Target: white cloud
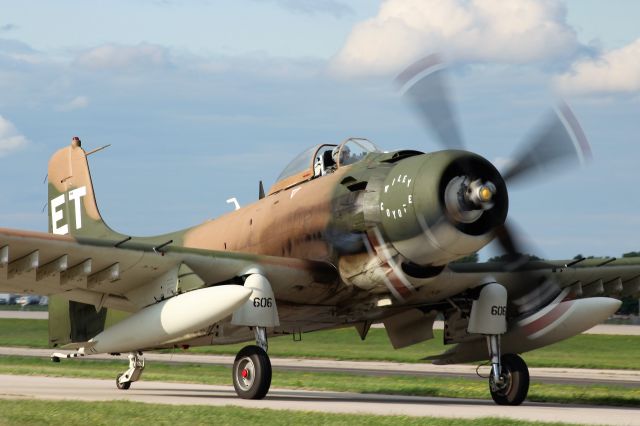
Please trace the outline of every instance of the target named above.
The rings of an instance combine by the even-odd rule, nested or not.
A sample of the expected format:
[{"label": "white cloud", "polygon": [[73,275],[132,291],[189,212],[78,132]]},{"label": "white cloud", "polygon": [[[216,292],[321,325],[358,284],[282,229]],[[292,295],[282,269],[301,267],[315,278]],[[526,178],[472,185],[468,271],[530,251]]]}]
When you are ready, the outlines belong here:
[{"label": "white cloud", "polygon": [[17,150],[21,149],[29,143],[26,137],[19,133],[15,126],[11,122],[0,115],[0,157],[6,156]]},{"label": "white cloud", "polygon": [[14,30],[18,28],[15,24],[7,23],[9,24],[0,25],[0,32],[6,32]]},{"label": "white cloud", "polygon": [[38,65],[44,62],[45,58],[42,54],[34,50],[27,44],[17,40],[0,38],[0,63],[8,64],[14,66],[17,64],[23,64]]},{"label": "white cloud", "polygon": [[580,46],[574,30],[566,23],[566,12],[563,5],[554,0],[526,0],[514,1],[492,0],[386,0],[381,6],[377,16],[356,25],[349,36],[345,45],[333,59],[332,68],[335,72],[347,75],[384,74],[397,71],[419,57],[442,50],[448,57],[461,61],[489,61],[505,63],[524,63],[572,55]]},{"label": "white cloud", "polygon": [[599,57],[592,59],[584,59],[575,63],[568,72],[556,77],[555,82],[560,90],[576,93],[606,93],[635,92],[640,91],[640,38],[626,46],[606,52]]},{"label": "white cloud", "polygon": [[108,69],[126,69],[153,68],[164,67],[170,64],[169,53],[165,47],[146,43],[142,43],[134,46],[130,46],[114,44],[107,44],[89,50],[81,54],[77,59],[77,63],[82,66],[93,70]]},{"label": "white cloud", "polygon": [[89,104],[89,98],[85,96],[78,96],[65,103],[61,104],[56,107],[56,110],[64,112],[87,108]]}]

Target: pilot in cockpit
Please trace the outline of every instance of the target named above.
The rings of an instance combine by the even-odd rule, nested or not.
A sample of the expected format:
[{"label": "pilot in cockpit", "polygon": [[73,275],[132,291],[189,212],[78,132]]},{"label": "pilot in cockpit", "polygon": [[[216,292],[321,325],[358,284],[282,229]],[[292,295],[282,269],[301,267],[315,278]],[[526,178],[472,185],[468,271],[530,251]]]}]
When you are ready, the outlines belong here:
[{"label": "pilot in cockpit", "polygon": [[[335,164],[339,164],[340,166],[345,165],[350,163],[350,159],[351,155],[349,147],[344,144],[340,150],[340,146],[335,147],[332,152],[332,158]],[[339,161],[337,160],[339,156]]]}]

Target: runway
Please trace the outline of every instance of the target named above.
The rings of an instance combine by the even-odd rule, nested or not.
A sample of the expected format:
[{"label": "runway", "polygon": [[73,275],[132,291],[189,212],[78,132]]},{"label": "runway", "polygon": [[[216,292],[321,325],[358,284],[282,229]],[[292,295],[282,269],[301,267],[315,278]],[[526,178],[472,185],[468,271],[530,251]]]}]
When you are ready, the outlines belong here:
[{"label": "runway", "polygon": [[[4,375],[0,375],[0,398],[9,399],[37,398],[42,399],[71,399],[89,401],[124,400],[151,403],[222,406],[231,405],[242,407],[388,415],[455,417],[460,418],[503,417],[513,419],[587,424],[640,425],[640,409],[558,404],[526,403],[519,407],[499,407],[489,400],[478,400],[381,395],[278,389],[272,389],[266,399],[261,401],[238,400],[232,387],[144,381],[136,382],[129,391],[118,391],[113,380],[102,380]],[[473,380],[483,380],[476,375],[475,366],[463,365],[439,366],[425,364],[270,358],[275,371],[304,371],[378,376],[393,375],[413,375],[418,380],[427,380],[433,376],[461,377]],[[530,368],[532,383],[547,383],[580,385],[599,384],[633,387],[640,387],[640,371],[537,368]],[[146,353],[146,362],[196,363],[231,367],[234,356],[199,355],[179,352],[171,354]],[[28,356],[49,358],[52,349],[9,348],[0,347],[0,355]],[[122,359],[122,370],[126,368],[126,357],[115,357],[107,355],[97,355],[83,359]],[[9,314],[13,317],[45,317],[46,312]],[[83,362],[82,358],[61,362]]]},{"label": "runway", "polygon": [[[476,365],[448,365],[438,366],[426,363],[403,363],[368,361],[348,361],[270,357],[274,370],[351,374],[373,376],[409,375],[426,380],[430,377],[460,377],[473,380],[487,380],[476,375]],[[589,385],[598,384],[631,387],[640,387],[640,370],[609,370],[558,368],[530,368],[531,382],[538,383],[575,385]],[[150,362],[177,363],[191,363],[215,365],[231,367],[235,356],[189,354],[185,353],[163,354],[145,352],[145,361]],[[53,350],[47,349],[0,347],[0,355],[17,356],[28,356],[49,358]],[[88,357],[70,360],[62,360],[62,362],[81,362],[85,359],[122,360],[123,366],[127,363],[126,356],[94,355]],[[483,376],[487,376],[489,369],[485,367],[479,371]]]},{"label": "runway", "polygon": [[471,419],[485,417],[500,417],[514,419],[587,424],[640,425],[640,409],[529,403],[516,407],[497,407],[492,401],[362,394],[276,389],[272,389],[265,400],[253,401],[238,399],[232,387],[143,381],[134,383],[129,391],[117,391],[114,380],[103,380],[0,375],[0,398],[9,399],[36,398],[34,399],[98,401],[121,400],[178,405],[204,405],[217,406],[230,405],[252,408],[260,408],[385,415],[430,416]]}]

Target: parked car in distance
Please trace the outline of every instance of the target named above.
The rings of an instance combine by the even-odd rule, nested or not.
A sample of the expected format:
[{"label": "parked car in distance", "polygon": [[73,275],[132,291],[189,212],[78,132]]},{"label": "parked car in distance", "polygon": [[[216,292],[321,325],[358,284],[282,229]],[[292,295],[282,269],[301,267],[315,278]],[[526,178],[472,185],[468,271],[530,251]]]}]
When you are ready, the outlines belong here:
[{"label": "parked car in distance", "polygon": [[23,307],[29,305],[36,305],[40,304],[40,301],[41,297],[37,295],[22,295],[24,296],[20,296],[17,300],[16,303],[23,306]]},{"label": "parked car in distance", "polygon": [[0,304],[4,304],[9,305],[16,304],[18,296],[16,294],[6,293],[0,293]]}]

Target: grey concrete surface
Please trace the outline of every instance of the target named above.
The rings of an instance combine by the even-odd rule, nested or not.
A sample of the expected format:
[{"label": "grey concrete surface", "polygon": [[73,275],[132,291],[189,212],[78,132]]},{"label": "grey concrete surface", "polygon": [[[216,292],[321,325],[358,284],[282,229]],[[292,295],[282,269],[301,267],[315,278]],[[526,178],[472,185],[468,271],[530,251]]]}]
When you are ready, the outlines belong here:
[{"label": "grey concrete surface", "polygon": [[157,382],[135,382],[129,391],[120,391],[115,388],[115,380],[103,380],[0,375],[0,398],[9,399],[36,398],[34,399],[98,401],[121,400],[178,405],[205,405],[216,406],[229,405],[241,407],[317,411],[344,413],[361,413],[381,415],[430,416],[471,419],[491,416],[513,419],[587,424],[628,425],[640,425],[640,409],[529,403],[516,407],[497,406],[491,401],[361,394],[272,389],[266,399],[258,401],[237,399],[232,386],[215,386]]},{"label": "grey concrete surface", "polygon": [[584,334],[593,334],[616,335],[627,335],[640,336],[640,325],[623,325],[605,324],[601,324],[596,326],[591,329],[584,332]]},{"label": "grey concrete surface", "polygon": [[0,319],[37,319],[44,320],[48,319],[48,311],[8,311],[0,310]]}]

